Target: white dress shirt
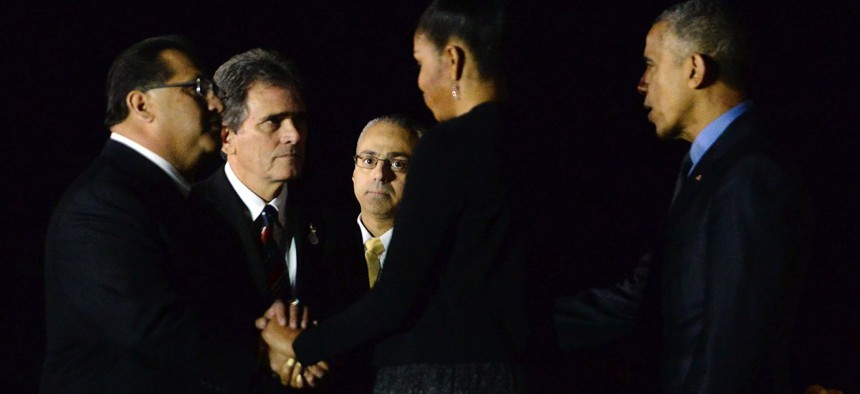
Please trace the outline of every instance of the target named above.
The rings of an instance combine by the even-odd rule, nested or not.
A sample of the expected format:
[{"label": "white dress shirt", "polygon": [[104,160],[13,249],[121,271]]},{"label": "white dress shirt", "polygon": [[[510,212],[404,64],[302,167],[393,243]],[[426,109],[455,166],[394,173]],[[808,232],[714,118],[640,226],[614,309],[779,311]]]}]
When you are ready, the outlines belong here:
[{"label": "white dress shirt", "polygon": [[[286,182],[280,194],[271,201],[267,202],[258,196],[239,180],[228,163],[225,166],[225,173],[229,182],[240,198],[247,207],[250,214],[249,218],[252,222],[261,215],[266,205],[272,205],[278,212],[278,219],[283,228],[287,228],[286,213],[285,205],[287,200],[288,192]],[[295,297],[297,264],[295,237],[293,235],[289,242],[289,246],[285,252],[285,260],[291,286],[292,296]]]}]

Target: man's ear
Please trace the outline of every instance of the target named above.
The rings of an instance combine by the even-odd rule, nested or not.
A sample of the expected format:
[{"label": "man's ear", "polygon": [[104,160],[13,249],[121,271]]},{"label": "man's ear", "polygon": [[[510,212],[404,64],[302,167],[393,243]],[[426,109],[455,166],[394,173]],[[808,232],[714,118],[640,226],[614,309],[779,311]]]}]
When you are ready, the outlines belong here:
[{"label": "man's ear", "polygon": [[138,90],[133,90],[126,95],[126,104],[129,111],[129,116],[137,117],[147,122],[153,121],[154,117],[151,111],[149,100],[149,96],[145,93]]},{"label": "man's ear", "polygon": [[454,44],[447,44],[443,50],[443,59],[447,66],[449,71],[449,74],[454,81],[459,81],[463,76],[463,70],[466,59],[465,52],[461,46]]},{"label": "man's ear", "polygon": [[235,137],[236,139],[236,133],[231,130],[228,126],[221,126],[221,140],[222,144],[221,151],[226,155],[230,155],[235,153],[236,148],[234,142]]},{"label": "man's ear", "polygon": [[716,74],[716,70],[713,63],[709,61],[710,59],[700,54],[693,54],[688,60],[690,63],[690,74],[688,80],[688,86],[693,89],[698,89],[706,87],[713,81]]}]

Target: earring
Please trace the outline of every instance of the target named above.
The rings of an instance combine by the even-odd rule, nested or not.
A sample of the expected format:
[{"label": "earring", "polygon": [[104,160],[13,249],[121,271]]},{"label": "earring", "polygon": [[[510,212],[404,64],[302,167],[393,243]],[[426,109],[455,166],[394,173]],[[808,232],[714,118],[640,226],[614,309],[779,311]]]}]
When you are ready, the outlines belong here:
[{"label": "earring", "polygon": [[452,83],[451,93],[452,97],[456,100],[460,100],[461,96],[459,91],[459,87],[456,81]]}]

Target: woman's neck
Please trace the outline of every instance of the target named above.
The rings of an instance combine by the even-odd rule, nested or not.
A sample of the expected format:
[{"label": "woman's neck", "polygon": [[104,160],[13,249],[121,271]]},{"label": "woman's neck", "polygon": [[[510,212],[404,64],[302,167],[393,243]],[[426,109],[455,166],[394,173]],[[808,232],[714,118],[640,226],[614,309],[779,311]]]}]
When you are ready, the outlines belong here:
[{"label": "woman's neck", "polygon": [[461,83],[461,87],[460,91],[461,99],[455,101],[455,114],[459,117],[471,111],[474,107],[487,102],[499,102],[507,100],[507,94],[504,88],[498,83],[493,80],[473,80],[468,83]]}]

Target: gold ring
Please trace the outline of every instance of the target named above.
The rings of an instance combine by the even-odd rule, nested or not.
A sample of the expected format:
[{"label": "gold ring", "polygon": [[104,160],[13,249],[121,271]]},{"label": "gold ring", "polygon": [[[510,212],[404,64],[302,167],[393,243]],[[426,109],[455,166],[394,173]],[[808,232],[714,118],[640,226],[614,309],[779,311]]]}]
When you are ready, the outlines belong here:
[{"label": "gold ring", "polygon": [[296,364],[296,360],[293,358],[288,358],[285,363],[287,367],[292,367]]}]

